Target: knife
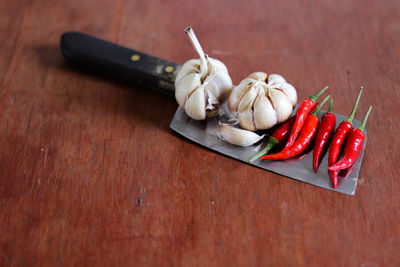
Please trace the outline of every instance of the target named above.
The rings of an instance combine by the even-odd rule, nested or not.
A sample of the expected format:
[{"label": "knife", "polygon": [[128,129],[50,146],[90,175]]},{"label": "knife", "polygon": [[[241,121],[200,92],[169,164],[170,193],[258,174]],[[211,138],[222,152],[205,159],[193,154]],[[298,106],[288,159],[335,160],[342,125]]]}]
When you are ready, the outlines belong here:
[{"label": "knife", "polygon": [[[125,47],[79,32],[67,32],[61,35],[61,50],[64,57],[77,65],[104,75],[111,76],[155,90],[170,96],[174,96],[174,80],[181,67],[181,65],[165,60]],[[351,173],[341,178],[337,189],[332,188],[327,168],[327,154],[322,161],[318,173],[313,172],[312,161],[312,153],[306,153],[296,158],[283,161],[256,161],[250,164],[248,160],[265,146],[265,142],[254,147],[238,147],[222,141],[219,137],[219,123],[225,119],[224,114],[229,114],[226,103],[220,106],[219,117],[210,118],[205,121],[197,121],[188,117],[182,108],[178,108],[171,123],[170,128],[185,137],[207,148],[251,165],[283,175],[287,177],[338,192],[350,195],[354,195],[367,139],[367,132],[362,150]],[[347,118],[343,115],[335,114],[337,119],[337,125]],[[362,123],[355,119],[352,126],[357,127]],[[319,117],[325,112],[320,110]]]}]

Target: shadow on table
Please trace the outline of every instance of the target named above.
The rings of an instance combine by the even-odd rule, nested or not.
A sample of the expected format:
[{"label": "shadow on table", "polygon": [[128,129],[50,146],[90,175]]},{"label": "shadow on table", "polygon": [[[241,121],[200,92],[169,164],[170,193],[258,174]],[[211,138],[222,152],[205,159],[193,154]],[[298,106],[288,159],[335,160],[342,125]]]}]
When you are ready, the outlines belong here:
[{"label": "shadow on table", "polygon": [[[163,94],[150,89],[111,77],[88,69],[68,61],[63,57],[59,46],[39,46],[34,49],[39,58],[40,63],[46,69],[48,73],[55,73],[69,79],[70,86],[57,86],[55,95],[65,97],[62,101],[75,105],[79,105],[73,101],[82,102],[82,110],[95,112],[99,111],[105,114],[118,113],[122,116],[126,116],[134,121],[137,120],[144,120],[165,131],[172,132],[169,128],[169,124],[172,119],[177,107],[174,97]],[[84,93],[79,89],[85,89]],[[73,87],[80,88],[74,90]],[[84,96],[85,100],[81,101]]]}]

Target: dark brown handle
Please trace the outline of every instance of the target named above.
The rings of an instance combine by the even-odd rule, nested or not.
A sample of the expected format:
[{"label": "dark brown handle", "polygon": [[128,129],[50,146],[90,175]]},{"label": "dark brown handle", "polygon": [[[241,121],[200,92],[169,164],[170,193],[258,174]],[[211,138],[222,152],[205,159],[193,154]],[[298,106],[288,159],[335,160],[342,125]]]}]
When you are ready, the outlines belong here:
[{"label": "dark brown handle", "polygon": [[148,87],[172,96],[174,95],[174,82],[176,74],[180,67],[180,65],[125,47],[113,43],[79,32],[66,32],[61,37],[61,50],[65,58],[75,63],[95,71],[121,79]]}]

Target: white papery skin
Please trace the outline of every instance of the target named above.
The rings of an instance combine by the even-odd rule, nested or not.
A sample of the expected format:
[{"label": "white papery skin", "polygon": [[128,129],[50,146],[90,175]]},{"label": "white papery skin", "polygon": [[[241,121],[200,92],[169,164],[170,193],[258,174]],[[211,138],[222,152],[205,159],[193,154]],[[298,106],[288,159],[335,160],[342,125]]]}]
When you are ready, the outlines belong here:
[{"label": "white papery skin", "polygon": [[185,30],[198,54],[200,55],[200,59],[191,59],[184,63],[175,80],[175,96],[178,103],[181,107],[185,109],[186,114],[190,117],[197,120],[204,120],[207,116],[208,112],[212,113],[218,106],[222,102],[227,98],[232,88],[232,81],[228,73],[226,66],[220,61],[209,57],[205,55],[191,27]]},{"label": "white papery skin", "polygon": [[297,101],[297,94],[296,89],[281,76],[277,74],[270,74],[269,76],[263,72],[256,72],[251,74],[246,78],[240,82],[240,84],[233,89],[229,97],[228,102],[229,109],[233,112],[237,113],[238,120],[242,128],[253,131],[268,129],[279,123],[286,121],[290,116]]}]

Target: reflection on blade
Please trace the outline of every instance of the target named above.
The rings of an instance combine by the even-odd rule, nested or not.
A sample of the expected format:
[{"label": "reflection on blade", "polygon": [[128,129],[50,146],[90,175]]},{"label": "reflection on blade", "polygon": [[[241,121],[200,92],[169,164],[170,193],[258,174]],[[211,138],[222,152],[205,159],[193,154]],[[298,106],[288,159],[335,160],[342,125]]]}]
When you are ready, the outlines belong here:
[{"label": "reflection on blade", "polygon": [[[196,121],[189,118],[185,113],[183,109],[179,107],[169,127],[183,136],[212,150],[254,166],[280,174],[294,179],[314,185],[346,194],[354,195],[357,184],[357,182],[367,138],[367,134],[362,150],[357,160],[354,164],[354,168],[345,179],[341,179],[339,186],[336,190],[332,189],[330,178],[327,169],[328,165],[327,160],[328,157],[327,152],[321,163],[317,174],[314,172],[312,162],[312,151],[295,158],[283,161],[261,161],[257,160],[250,164],[248,161],[250,159],[264,147],[268,138],[265,138],[265,143],[249,147],[238,147],[225,142],[218,137],[219,127],[219,120],[223,120],[223,116],[211,118],[205,121]],[[341,121],[346,120],[345,116],[339,114],[335,114],[337,119],[337,127]],[[353,126],[357,128],[360,124],[360,121],[353,120]],[[325,111],[321,111],[319,115],[320,118]]]}]

